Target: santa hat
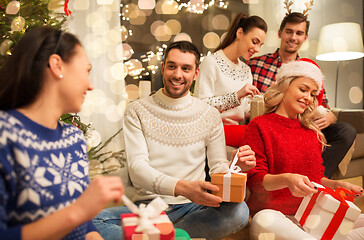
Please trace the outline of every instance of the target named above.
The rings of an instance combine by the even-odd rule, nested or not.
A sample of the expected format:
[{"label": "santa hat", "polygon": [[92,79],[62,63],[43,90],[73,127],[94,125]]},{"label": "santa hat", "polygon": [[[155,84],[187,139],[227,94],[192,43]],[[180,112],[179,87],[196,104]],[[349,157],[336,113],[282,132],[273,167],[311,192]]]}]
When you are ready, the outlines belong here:
[{"label": "santa hat", "polygon": [[278,70],[276,77],[276,81],[279,81],[281,78],[286,77],[290,77],[294,76],[301,77],[306,77],[310,78],[316,82],[318,87],[317,95],[319,94],[321,90],[323,85],[323,81],[324,77],[319,67],[315,62],[310,59],[306,58],[302,58],[299,60],[290,62],[282,64],[280,68]]}]

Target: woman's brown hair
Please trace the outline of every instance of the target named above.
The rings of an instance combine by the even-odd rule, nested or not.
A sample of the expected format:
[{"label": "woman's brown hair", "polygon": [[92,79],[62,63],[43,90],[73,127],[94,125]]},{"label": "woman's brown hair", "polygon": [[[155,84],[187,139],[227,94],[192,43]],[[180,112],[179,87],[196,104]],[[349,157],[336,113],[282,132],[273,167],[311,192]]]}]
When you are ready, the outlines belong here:
[{"label": "woman's brown hair", "polygon": [[267,25],[266,23],[261,17],[257,16],[252,16],[248,17],[245,13],[240,13],[236,15],[228,29],[228,31],[225,38],[224,39],[220,44],[214,51],[215,52],[221,49],[223,49],[230,45],[235,39],[236,37],[236,33],[239,28],[243,29],[244,34],[246,34],[254,28],[258,28],[264,31],[265,32],[267,32]]}]

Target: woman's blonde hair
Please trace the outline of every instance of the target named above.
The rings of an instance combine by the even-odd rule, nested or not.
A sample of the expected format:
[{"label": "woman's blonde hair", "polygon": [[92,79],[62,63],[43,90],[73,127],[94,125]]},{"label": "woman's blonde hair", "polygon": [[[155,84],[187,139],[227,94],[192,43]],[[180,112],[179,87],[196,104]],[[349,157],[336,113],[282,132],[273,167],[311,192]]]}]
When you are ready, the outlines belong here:
[{"label": "woman's blonde hair", "polygon": [[[276,84],[270,86],[267,90],[264,96],[265,108],[264,114],[275,112],[281,102],[289,86],[292,82],[301,76],[292,76],[290,77],[283,77],[276,82]],[[314,113],[318,106],[318,102],[315,95],[313,105],[308,106],[308,108],[302,113],[298,114],[298,119],[301,124],[308,129],[312,129],[316,132],[318,140],[323,144],[323,148],[327,146],[325,137],[318,127],[313,123],[314,117]]]}]

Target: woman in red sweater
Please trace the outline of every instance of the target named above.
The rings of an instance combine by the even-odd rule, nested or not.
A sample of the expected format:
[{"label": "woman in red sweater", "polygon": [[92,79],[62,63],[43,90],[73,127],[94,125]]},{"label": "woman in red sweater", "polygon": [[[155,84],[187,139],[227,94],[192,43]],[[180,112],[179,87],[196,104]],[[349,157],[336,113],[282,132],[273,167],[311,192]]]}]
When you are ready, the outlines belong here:
[{"label": "woman in red sweater", "polygon": [[[315,182],[334,189],[340,186],[354,191],[359,195],[363,195],[363,189],[350,183],[331,180],[324,177],[324,169],[321,156],[322,150],[326,146],[324,137],[320,130],[313,124],[314,112],[317,107],[317,99],[322,83],[323,76],[317,65],[312,61],[293,61],[282,65],[277,74],[277,83],[269,88],[265,94],[265,115],[253,119],[249,124],[244,135],[243,145],[249,144],[256,155],[256,167],[248,172],[248,183],[251,193],[247,203],[254,217],[251,226],[251,239],[258,239],[260,234],[273,233],[276,239],[312,239],[312,237],[292,222],[293,218],[304,196],[317,192],[311,181]],[[269,225],[267,222],[257,221],[258,215],[265,215],[269,217],[259,219],[269,219]]]}]

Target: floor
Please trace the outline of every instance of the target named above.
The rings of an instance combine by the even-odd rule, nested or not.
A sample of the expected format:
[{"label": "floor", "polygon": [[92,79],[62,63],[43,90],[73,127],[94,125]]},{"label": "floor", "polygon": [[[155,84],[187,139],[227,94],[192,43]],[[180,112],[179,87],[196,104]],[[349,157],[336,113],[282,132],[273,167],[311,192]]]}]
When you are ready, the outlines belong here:
[{"label": "floor", "polygon": [[[247,227],[236,233],[232,234],[222,240],[249,240],[249,226],[247,226]],[[363,177],[358,177],[354,178],[346,179],[344,180],[347,181],[357,185],[364,186],[363,183]],[[362,213],[364,213],[364,197],[362,197],[354,200],[354,203],[360,208]]]}]

